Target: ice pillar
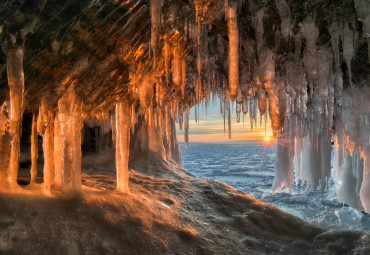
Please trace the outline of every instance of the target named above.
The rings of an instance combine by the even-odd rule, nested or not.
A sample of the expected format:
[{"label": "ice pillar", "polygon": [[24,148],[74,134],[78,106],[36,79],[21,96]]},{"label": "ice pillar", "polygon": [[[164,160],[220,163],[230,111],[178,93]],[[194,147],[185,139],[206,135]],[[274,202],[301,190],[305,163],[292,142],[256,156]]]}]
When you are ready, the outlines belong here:
[{"label": "ice pillar", "polygon": [[9,120],[9,102],[7,99],[2,106],[0,108],[0,164],[1,168],[0,169],[0,185],[4,188],[8,186],[9,168],[9,163],[10,155],[9,151],[10,145]]},{"label": "ice pillar", "polygon": [[129,176],[128,167],[129,155],[130,133],[131,119],[130,112],[130,108],[129,104],[125,102],[120,103],[116,104],[116,131],[115,138],[116,144],[115,142],[116,148],[116,160],[117,190],[126,194],[129,190],[128,183],[129,185]]},{"label": "ice pillar", "polygon": [[15,49],[9,49],[6,51],[7,61],[7,69],[8,83],[10,91],[10,125],[11,143],[10,154],[9,173],[8,180],[10,185],[15,185],[17,181],[17,177],[19,164],[20,146],[21,126],[22,120],[23,104],[24,84],[23,61],[23,57],[24,53],[23,46]]},{"label": "ice pillar", "polygon": [[63,159],[62,155],[63,151],[63,144],[61,134],[61,127],[58,116],[56,116],[54,122],[54,158],[55,178],[55,185],[57,189],[61,189],[62,188],[63,180],[63,170],[62,172],[63,166]]},{"label": "ice pillar", "polygon": [[46,128],[43,135],[43,143],[44,163],[44,167],[43,171],[44,179],[44,186],[45,190],[50,190],[52,185],[54,185],[55,174],[54,165],[54,125],[53,120],[54,116],[50,113],[52,112],[47,112],[47,123]]},{"label": "ice pillar", "polygon": [[279,133],[277,139],[276,159],[275,164],[275,176],[274,181],[272,187],[272,191],[274,191],[282,188],[285,186],[291,193],[291,189],[293,180],[293,174],[294,144],[293,135],[291,129],[286,129]]},{"label": "ice pillar", "polygon": [[228,26],[229,44],[229,84],[230,96],[233,101],[236,98],[238,93],[239,79],[239,36],[237,20],[237,3],[230,3],[227,9]]},{"label": "ice pillar", "polygon": [[[62,181],[63,191],[68,192],[74,192],[80,190],[81,180],[81,131],[82,127],[81,112],[81,106],[77,99],[73,89],[69,88],[62,98],[58,102],[58,121],[60,125],[60,135],[58,130],[57,134],[62,141],[61,146],[61,152],[59,147],[58,149],[61,154],[57,157],[62,157]],[[54,141],[54,146],[58,140],[58,136]],[[59,169],[57,169],[57,175],[59,179],[58,173]]]},{"label": "ice pillar", "polygon": [[363,159],[364,157],[363,181],[362,184],[360,191],[360,196],[362,204],[365,210],[365,212],[370,213],[370,148],[367,148],[366,151],[362,152],[364,153]]}]

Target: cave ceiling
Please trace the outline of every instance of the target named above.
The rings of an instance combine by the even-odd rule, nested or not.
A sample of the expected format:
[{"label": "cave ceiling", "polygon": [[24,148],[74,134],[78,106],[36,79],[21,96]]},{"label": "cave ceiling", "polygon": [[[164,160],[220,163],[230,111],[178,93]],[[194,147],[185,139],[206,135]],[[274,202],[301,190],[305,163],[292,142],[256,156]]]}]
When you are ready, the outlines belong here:
[{"label": "cave ceiling", "polygon": [[[51,107],[56,107],[58,100],[70,86],[74,86],[82,103],[86,119],[102,112],[111,110],[116,102],[122,100],[134,102],[139,100],[140,83],[150,82],[156,84],[153,92],[158,92],[158,86],[164,85],[165,91],[162,104],[175,101],[184,108],[195,104],[203,99],[209,100],[210,92],[218,93],[222,99],[229,98],[241,102],[244,97],[253,97],[259,89],[258,83],[266,81],[266,69],[273,73],[269,79],[278,84],[283,82],[286,91],[293,99],[308,90],[309,102],[314,88],[319,85],[321,66],[316,67],[319,78],[310,82],[310,67],[305,62],[313,46],[317,55],[330,60],[324,74],[341,73],[344,89],[350,86],[369,86],[368,35],[368,15],[358,7],[366,7],[366,1],[321,1],[317,0],[235,1],[204,0],[192,1],[157,1],[160,19],[156,43],[152,42],[150,5],[149,1],[136,0],[132,1],[76,1],[72,0],[64,1],[53,0],[13,1],[0,2],[0,27],[2,48],[24,46],[25,113],[37,112],[42,99],[46,98]],[[237,6],[236,11],[239,36],[239,82],[238,95],[232,95],[227,91],[229,66],[229,45],[228,22],[224,12],[226,4]],[[0,52],[0,100],[6,100],[8,92],[5,53]],[[346,29],[352,32],[355,43],[350,72],[346,60],[345,38]],[[181,61],[185,62],[184,84],[179,85],[173,72],[177,55],[181,55]],[[285,114],[282,115],[273,128],[281,128]],[[160,105],[153,95],[155,108]],[[303,80],[307,79],[307,86],[302,86]],[[267,98],[264,90],[261,96]],[[263,89],[270,95],[265,85]],[[319,95],[324,101],[326,96]]]}]

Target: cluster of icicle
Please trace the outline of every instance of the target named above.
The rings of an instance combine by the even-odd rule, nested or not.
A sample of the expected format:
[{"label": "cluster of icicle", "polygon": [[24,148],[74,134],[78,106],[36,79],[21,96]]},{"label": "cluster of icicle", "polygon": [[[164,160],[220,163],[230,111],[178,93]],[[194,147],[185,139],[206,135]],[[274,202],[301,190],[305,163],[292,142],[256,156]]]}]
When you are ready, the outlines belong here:
[{"label": "cluster of icicle", "polygon": [[[189,107],[203,101],[209,102],[211,95],[221,98],[221,109],[225,122],[228,113],[228,130],[231,138],[230,102],[235,100],[238,119],[249,111],[252,126],[256,119],[258,110],[261,117],[269,115],[277,141],[276,174],[273,190],[285,187],[290,189],[294,180],[302,179],[314,190],[320,185],[323,191],[330,174],[331,143],[335,140],[336,162],[338,181],[342,185],[339,190],[339,200],[370,212],[369,109],[365,107],[351,115],[351,109],[356,109],[356,102],[348,102],[343,99],[356,97],[343,94],[343,77],[340,59],[343,58],[348,70],[350,87],[352,87],[351,63],[355,55],[357,35],[351,24],[357,21],[347,21],[343,24],[331,23],[330,27],[331,43],[318,46],[319,30],[313,18],[308,15],[299,25],[298,32],[293,33],[293,20],[286,0],[277,0],[276,5],[281,18],[281,31],[279,35],[287,42],[294,44],[294,51],[288,53],[282,69],[278,60],[277,49],[270,49],[264,35],[264,8],[258,9],[251,18],[256,40],[255,47],[240,39],[238,18],[243,1],[221,0],[194,0],[195,20],[185,20],[183,27],[184,34],[176,29],[176,15],[179,10],[173,5],[167,8],[166,21],[162,12],[164,0],[150,0],[151,36],[150,42],[151,68],[137,60],[130,69],[130,84],[134,99],[117,99],[114,120],[111,124],[112,135],[116,149],[117,190],[128,191],[128,160],[131,134],[135,138],[134,147],[155,152],[163,157],[181,158],[176,146],[175,119],[185,130],[185,142],[188,143]],[[52,185],[72,188],[80,185],[82,109],[71,87],[59,101],[57,110],[49,111],[46,101],[41,104],[32,137],[38,132],[43,135],[45,188],[49,190]],[[19,153],[19,131],[22,113],[24,83],[21,51],[7,51],[10,100],[5,102],[1,109],[2,135],[2,144],[11,144],[10,163],[7,171],[2,171],[1,179],[15,183]],[[214,20],[219,20],[225,17],[227,24],[228,42],[220,31],[215,40],[210,42],[207,31]],[[367,5],[365,1],[357,0],[354,4],[363,23],[363,36],[369,39],[369,27],[368,14],[360,9]],[[218,61],[223,60],[223,68],[228,72],[228,78],[219,72]],[[141,57],[143,47],[139,47],[135,55],[135,61]],[[2,146],[0,162],[7,161]],[[33,143],[32,159],[37,158]],[[351,88],[346,93],[355,93],[355,88]],[[216,10],[208,12],[212,5]],[[366,96],[361,102],[369,102]],[[351,124],[356,123],[355,132]],[[367,94],[362,90],[359,95]],[[209,48],[213,44],[212,54]],[[195,65],[191,64],[194,56]],[[244,56],[240,55],[242,47]]]},{"label": "cluster of icicle", "polygon": [[[368,90],[364,88],[356,90],[352,84],[352,63],[357,46],[358,32],[351,28],[356,21],[350,20],[341,24],[334,22],[330,25],[331,44],[318,46],[319,30],[313,18],[308,15],[299,25],[300,32],[293,34],[289,6],[285,0],[279,0],[277,5],[282,21],[281,25],[282,37],[293,41],[295,50],[284,64],[285,74],[278,73],[275,53],[268,48],[263,38],[263,22],[264,10],[260,9],[252,19],[256,34],[258,62],[258,66],[246,68],[240,66],[239,61],[240,44],[237,19],[239,1],[224,1],[224,12],[228,27],[228,65],[228,81],[219,76],[215,70],[215,56],[207,55],[207,34],[202,32],[205,26],[200,22],[206,20],[202,15],[207,1],[194,1],[196,9],[196,23],[189,23],[189,37],[194,43],[197,54],[197,73],[189,78],[195,92],[194,101],[199,103],[203,98],[207,102],[211,94],[219,96],[221,103],[221,111],[224,117],[228,114],[229,137],[231,137],[230,108],[230,100],[236,100],[237,119],[240,120],[241,108],[244,114],[248,113],[248,104],[251,120],[251,128],[256,120],[256,109],[267,118],[267,109],[272,124],[272,128],[277,139],[277,151],[275,168],[276,174],[272,189],[276,190],[285,187],[290,190],[294,181],[300,180],[313,190],[319,187],[324,191],[331,173],[332,144],[334,141],[335,179],[339,185],[338,196],[340,201],[360,210],[370,211],[370,175],[369,162],[370,140],[369,119],[370,115]],[[366,4],[362,1],[356,1],[358,16],[363,22],[363,36],[369,40],[369,19],[361,8]],[[344,59],[348,72],[349,88],[343,92],[343,77],[340,58]],[[217,57],[224,57],[224,40],[221,35],[217,37]],[[361,105],[355,106],[354,102],[343,104],[344,98],[360,98]],[[199,119],[196,112],[195,120]],[[363,108],[358,112],[357,107]],[[254,57],[250,57],[251,63]]]}]

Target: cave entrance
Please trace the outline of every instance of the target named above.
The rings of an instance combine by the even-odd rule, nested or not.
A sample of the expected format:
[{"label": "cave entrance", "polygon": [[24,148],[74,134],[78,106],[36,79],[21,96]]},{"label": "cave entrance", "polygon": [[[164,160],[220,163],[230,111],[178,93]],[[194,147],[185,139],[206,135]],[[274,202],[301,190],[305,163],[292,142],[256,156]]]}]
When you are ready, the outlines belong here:
[{"label": "cave entrance", "polygon": [[[311,153],[300,156],[308,159],[302,159],[293,158],[292,163],[292,185],[290,190],[286,187],[272,192],[275,182],[283,182],[289,172],[279,173],[276,169],[279,160],[277,151],[282,142],[273,138],[267,142],[264,138],[272,134],[270,119],[268,117],[266,131],[264,125],[265,118],[260,116],[258,109],[249,108],[253,113],[248,112],[244,117],[240,117],[239,124],[235,105],[230,105],[231,139],[229,141],[228,126],[228,111],[223,117],[223,102],[216,101],[206,104],[205,102],[191,108],[189,116],[189,145],[185,145],[184,132],[178,128],[177,133],[183,161],[183,165],[185,169],[201,178],[211,178],[224,182],[253,196],[262,201],[276,206],[294,215],[313,223],[333,228],[352,229],[359,229],[370,232],[370,215],[364,213],[362,208],[353,209],[353,204],[349,206],[341,201],[339,196],[344,193],[351,194],[351,187],[349,183],[356,183],[356,179],[347,174],[348,181],[339,175],[335,165],[335,145],[330,142],[329,155],[329,176],[324,186],[320,181],[317,186],[317,190],[313,190],[306,178],[317,178],[317,172],[298,172],[296,168],[300,160],[321,160]],[[296,140],[293,136],[293,141],[287,138],[283,142],[284,148],[290,148],[285,142],[292,142],[296,146]],[[360,162],[358,155],[354,154],[351,162]],[[356,197],[351,200],[356,201]]]}]

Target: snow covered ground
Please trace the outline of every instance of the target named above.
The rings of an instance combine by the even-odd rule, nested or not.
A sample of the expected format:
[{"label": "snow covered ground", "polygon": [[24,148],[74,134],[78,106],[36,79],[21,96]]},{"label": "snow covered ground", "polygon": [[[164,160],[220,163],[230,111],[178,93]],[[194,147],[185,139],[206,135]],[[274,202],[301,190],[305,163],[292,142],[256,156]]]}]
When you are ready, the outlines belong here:
[{"label": "snow covered ground", "polygon": [[72,197],[65,197],[55,193],[49,195],[40,193],[39,183],[32,187],[24,186],[22,190],[9,194],[2,193],[0,197],[0,254],[370,254],[370,236],[358,231],[328,230],[308,223],[271,205],[262,202],[222,182],[208,179],[200,179],[190,174],[172,162],[163,162],[152,156],[141,154],[131,155],[130,174],[130,193],[125,195],[114,192],[115,182],[114,161],[108,161],[110,153],[96,155],[88,155],[84,157],[82,182],[83,188],[80,194]]}]

